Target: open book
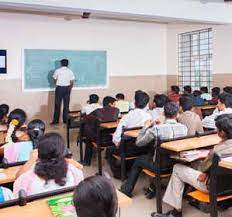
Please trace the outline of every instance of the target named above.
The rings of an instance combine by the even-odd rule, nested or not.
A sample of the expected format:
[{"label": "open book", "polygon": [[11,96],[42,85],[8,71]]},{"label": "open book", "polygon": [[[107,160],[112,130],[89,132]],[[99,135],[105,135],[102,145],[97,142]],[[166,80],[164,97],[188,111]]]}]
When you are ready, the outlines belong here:
[{"label": "open book", "polygon": [[172,155],[171,158],[178,160],[184,161],[187,162],[192,162],[199,159],[203,159],[207,157],[210,151],[211,150],[201,149],[199,150],[184,151],[179,153],[181,154],[177,155]]},{"label": "open book", "polygon": [[61,196],[53,198],[47,201],[48,204],[52,212],[54,217],[77,217],[75,209],[74,205],[73,207],[73,202],[72,195]]}]

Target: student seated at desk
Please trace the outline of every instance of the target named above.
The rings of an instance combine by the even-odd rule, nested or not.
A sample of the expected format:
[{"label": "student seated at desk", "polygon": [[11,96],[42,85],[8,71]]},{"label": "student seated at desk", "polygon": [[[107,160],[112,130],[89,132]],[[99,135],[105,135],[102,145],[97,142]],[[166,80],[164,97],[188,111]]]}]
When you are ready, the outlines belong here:
[{"label": "student seated at desk", "polygon": [[12,111],[11,111],[8,118],[8,129],[6,137],[6,143],[10,143],[19,141],[27,141],[29,138],[26,132],[26,127],[25,123],[27,118],[26,112],[21,109],[16,109]]},{"label": "student seated at desk", "polygon": [[205,117],[202,121],[203,127],[209,129],[216,129],[215,122],[215,118],[220,115],[228,113],[232,113],[232,95],[227,93],[223,93],[219,95],[218,103],[217,105],[217,109],[215,109],[212,115],[208,116]]},{"label": "student seated at desk", "polygon": [[201,87],[200,90],[202,94],[201,93],[201,98],[205,100],[206,101],[208,101],[212,99],[211,95],[208,93],[208,87],[204,86],[205,87]]},{"label": "student seated at desk", "polygon": [[212,91],[211,96],[212,94],[212,99],[207,102],[211,105],[216,105],[217,104],[221,89],[219,88],[221,87],[214,87],[213,89],[212,87],[211,93]]},{"label": "student seated at desk", "polygon": [[118,208],[118,201],[116,192],[115,188],[111,182],[111,181],[106,178],[103,176],[93,176],[87,178],[79,184],[75,190],[75,192],[73,198],[74,204],[76,211],[78,217],[116,217],[117,212]]},{"label": "student seated at desk", "polygon": [[29,136],[30,140],[29,141],[25,141],[13,143],[8,143],[3,147],[4,151],[4,158],[7,159],[8,163],[18,162],[25,161],[29,160],[31,151],[36,148],[37,148],[37,146],[39,138],[43,136],[44,135],[45,127],[45,123],[42,121],[38,119],[34,119],[36,120],[32,120],[28,125],[27,132]]},{"label": "student seated at desk", "polygon": [[116,146],[119,146],[121,139],[122,129],[123,127],[128,128],[144,126],[144,124],[147,120],[151,120],[152,118],[150,114],[148,113],[146,108],[149,102],[149,97],[147,93],[140,91],[135,93],[135,109],[131,111],[121,119],[114,134],[113,135],[113,141]]},{"label": "student seated at desk", "polygon": [[[154,140],[154,146],[156,146],[158,138],[162,139],[170,139],[175,138],[182,137],[187,135],[187,127],[181,123],[177,123],[177,120],[176,120],[179,109],[178,105],[173,102],[168,102],[164,107],[164,113],[166,120],[164,124],[157,125],[153,125],[153,122],[147,121],[144,127],[140,132],[138,137],[136,141],[136,146],[142,147],[147,145]],[[132,167],[128,178],[125,183],[121,187],[121,191],[125,194],[131,197],[132,192],[134,188],[138,178],[143,169],[147,169],[156,172],[155,159],[155,155],[151,154],[141,156],[136,159]],[[172,161],[167,156],[166,159],[163,159],[160,166],[161,170],[166,170],[172,166]]]},{"label": "student seated at desk", "polygon": [[223,154],[232,154],[232,114],[224,114],[217,117],[215,121],[216,121],[216,126],[218,131],[218,135],[221,137],[222,141],[218,145],[214,147],[213,151],[211,151],[207,159],[199,164],[199,170],[195,170],[185,165],[177,164],[174,166],[172,175],[165,193],[163,200],[168,205],[174,209],[165,214],[159,214],[153,213],[152,216],[163,217],[182,217],[182,201],[185,184],[186,183],[203,192],[208,193],[208,188],[209,184],[208,173],[212,164],[213,154],[215,153],[220,156]]},{"label": "student seated at desk", "polygon": [[91,94],[89,97],[88,104],[86,106],[85,105],[81,111],[82,114],[84,114],[88,115],[95,110],[99,108],[103,108],[102,107],[99,103],[99,96],[96,94]]},{"label": "student seated at desk", "polygon": [[161,123],[163,123],[164,119],[164,106],[168,101],[168,97],[166,95],[162,94],[156,94],[154,97],[154,107],[150,112],[150,113],[152,116],[152,120],[156,120],[160,122]]},{"label": "student seated at desk", "polygon": [[119,92],[116,96],[116,98],[117,100],[115,105],[117,109],[118,108],[120,111],[120,113],[125,113],[129,112],[129,102],[127,101],[125,101],[125,97],[124,94],[120,93]]},{"label": "student seated at desk", "polygon": [[181,123],[185,125],[188,129],[188,135],[191,136],[196,135],[196,133],[202,133],[204,132],[201,119],[200,120],[200,116],[193,111],[193,101],[191,97],[187,96],[182,96],[180,99],[180,106],[181,112],[177,119],[179,123]]},{"label": "student seated at desk", "polygon": [[179,103],[180,93],[179,95],[180,90],[179,86],[174,85],[170,87],[172,88],[171,89],[169,93],[168,94],[168,99],[172,102]]},{"label": "student seated at desk", "polygon": [[97,121],[104,122],[114,122],[118,120],[119,113],[119,109],[115,107],[115,105],[116,99],[112,97],[108,96],[103,99],[103,108],[101,108],[97,109],[85,117],[84,121],[85,125],[84,128],[84,132],[86,136],[86,140],[85,141],[86,145],[85,148],[84,165],[90,165],[91,163],[93,148],[91,143],[96,141],[97,137]]},{"label": "student seated at desk", "polygon": [[13,194],[11,190],[7,188],[3,187],[0,186],[0,203],[5,202],[5,201],[13,199]]},{"label": "student seated at desk", "polygon": [[0,131],[5,131],[7,130],[8,116],[9,110],[9,106],[6,104],[1,104],[0,107]]},{"label": "student seated at desk", "polygon": [[223,88],[223,92],[225,93],[232,94],[232,86],[227,86]]},{"label": "student seated at desk", "polygon": [[83,175],[82,171],[73,165],[70,160],[66,159],[66,152],[64,139],[60,135],[56,133],[48,133],[41,137],[38,143],[38,152],[36,149],[32,152],[30,160],[24,165],[17,175],[18,177],[14,183],[13,189],[14,197],[17,197],[20,189],[24,189],[28,196],[29,195],[50,191],[66,187],[78,185],[83,179]]},{"label": "student seated at desk", "polygon": [[201,98],[201,91],[197,90],[196,89],[193,93],[194,98],[193,96],[194,106],[201,106],[205,105],[205,100]]}]

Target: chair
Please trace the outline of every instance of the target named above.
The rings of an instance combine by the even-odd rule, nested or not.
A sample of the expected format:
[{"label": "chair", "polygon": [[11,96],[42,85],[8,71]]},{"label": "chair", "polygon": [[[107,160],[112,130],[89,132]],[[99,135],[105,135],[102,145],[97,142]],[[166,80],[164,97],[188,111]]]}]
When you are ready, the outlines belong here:
[{"label": "chair", "polygon": [[216,217],[218,216],[217,211],[217,203],[223,201],[227,200],[232,199],[232,182],[231,184],[232,176],[232,170],[230,169],[220,167],[219,164],[220,158],[215,154],[213,158],[213,163],[210,170],[210,177],[209,192],[208,194],[197,190],[194,191],[189,193],[188,196],[189,196],[200,202],[202,202],[210,204],[210,213],[211,217]]},{"label": "chair", "polygon": [[117,154],[113,154],[113,157],[116,159],[121,161],[121,181],[124,181],[126,177],[126,161],[132,160],[137,158],[140,154],[136,154],[132,156],[126,156],[126,149],[128,145],[128,141],[135,140],[135,138],[131,138],[123,134],[125,133],[125,132],[133,130],[141,129],[142,127],[127,128],[123,127],[122,129],[121,140],[119,148],[119,153]]},{"label": "chair", "polygon": [[79,110],[75,110],[77,111],[69,111],[67,121],[67,136],[66,134],[67,140],[67,147],[70,148],[70,129],[76,129],[80,128],[80,127],[81,111]]}]

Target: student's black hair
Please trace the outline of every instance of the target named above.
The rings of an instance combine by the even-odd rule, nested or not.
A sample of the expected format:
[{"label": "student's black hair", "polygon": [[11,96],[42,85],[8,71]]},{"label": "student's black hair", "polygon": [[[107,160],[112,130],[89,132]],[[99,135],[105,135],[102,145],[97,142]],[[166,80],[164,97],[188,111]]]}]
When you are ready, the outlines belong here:
[{"label": "student's black hair", "polygon": [[227,86],[223,88],[223,92],[226,93],[232,94],[232,87],[231,86]]},{"label": "student's black hair", "polygon": [[108,179],[103,176],[92,176],[87,178],[81,182],[79,184],[76,188],[75,191],[73,198],[74,204],[76,211],[78,217],[116,217],[118,207],[118,203],[117,196],[115,188],[112,183]]},{"label": "student's black hair", "polygon": [[171,89],[175,94],[179,94],[180,90],[179,86],[175,85],[173,85],[172,84]]},{"label": "student's black hair", "polygon": [[172,102],[167,102],[169,103],[165,104],[164,109],[164,114],[166,118],[173,118],[177,116],[179,109],[179,107],[176,103]]},{"label": "student's black hair", "polygon": [[201,91],[197,90],[196,89],[193,93],[194,96],[197,97],[201,96],[202,92],[201,94]]},{"label": "student's black hair", "polygon": [[6,104],[1,104],[0,106],[0,110],[3,111],[5,117],[9,112],[9,106]]},{"label": "student's black hair", "polygon": [[220,91],[221,91],[220,87],[216,87],[212,88],[212,97],[218,97],[220,95]]},{"label": "student's black hair", "polygon": [[46,181],[46,182],[50,180],[54,180],[57,185],[64,186],[66,183],[67,168],[67,164],[65,160],[65,142],[61,135],[57,133],[47,133],[39,139],[38,146],[38,159],[39,159],[35,166],[35,172],[38,176]]},{"label": "student's black hair", "polygon": [[67,67],[69,64],[69,60],[67,59],[63,59],[60,61],[61,65],[62,66]]},{"label": "student's black hair", "polygon": [[160,108],[164,107],[164,106],[168,101],[168,97],[166,95],[162,94],[156,94],[154,97],[154,101],[156,105],[156,107]]},{"label": "student's black hair", "polygon": [[0,124],[3,124],[4,122],[4,118],[5,116],[3,111],[1,109],[0,111]]},{"label": "student's black hair", "polygon": [[116,100],[116,99],[110,96],[106,96],[105,98],[104,96],[103,103],[103,107],[109,106],[109,104],[113,104]]},{"label": "student's black hair", "polygon": [[222,131],[225,133],[226,139],[232,139],[232,114],[221,114],[223,115],[219,115],[215,120],[215,124],[219,132],[223,132]]},{"label": "student's black hair", "polygon": [[98,103],[99,99],[99,96],[96,94],[91,94],[89,97],[88,103],[90,104],[97,103]]},{"label": "student's black hair", "polygon": [[147,93],[146,93],[142,91],[138,91],[140,92],[136,92],[135,97],[135,107],[138,108],[142,109],[146,107],[149,102],[150,98]]},{"label": "student's black hair", "polygon": [[192,97],[186,96],[182,96],[179,101],[180,102],[180,106],[181,106],[183,111],[186,112],[184,111],[189,111],[193,108],[194,104]]},{"label": "student's black hair", "polygon": [[225,104],[225,107],[228,108],[232,108],[232,95],[228,93],[223,93],[219,95],[218,99],[219,99],[221,103]]},{"label": "student's black hair", "polygon": [[120,93],[119,92],[116,96],[116,99],[119,100],[124,100],[125,98],[124,94]]},{"label": "student's black hair", "polygon": [[200,91],[203,93],[208,93],[208,87],[206,86],[202,86],[204,87],[200,87]]},{"label": "student's black hair", "polygon": [[190,85],[186,85],[185,87],[184,85],[184,92],[190,94],[192,93],[192,89]]},{"label": "student's black hair", "polygon": [[13,119],[14,121],[14,119],[18,121],[19,123],[16,127],[17,129],[21,127],[21,126],[25,124],[27,117],[27,116],[24,110],[17,108],[10,112],[8,119],[8,123],[10,124]]},{"label": "student's black hair", "polygon": [[39,139],[44,135],[45,129],[45,124],[42,120],[38,119],[36,119],[29,122],[27,130],[31,140],[32,140],[33,143],[33,147],[36,148],[37,148]]}]

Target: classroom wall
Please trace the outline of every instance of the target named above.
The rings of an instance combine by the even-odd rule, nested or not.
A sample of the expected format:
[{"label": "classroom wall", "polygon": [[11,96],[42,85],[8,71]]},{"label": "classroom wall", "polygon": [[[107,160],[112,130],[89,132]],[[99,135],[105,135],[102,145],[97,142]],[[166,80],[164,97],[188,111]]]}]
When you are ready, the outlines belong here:
[{"label": "classroom wall", "polygon": [[218,86],[223,87],[227,85],[232,85],[232,69],[231,56],[232,44],[231,40],[232,30],[232,25],[201,25],[173,24],[169,24],[167,31],[167,86],[169,87],[173,84],[177,84],[178,80],[178,34],[190,31],[213,27],[213,86]]},{"label": "classroom wall", "polygon": [[51,120],[51,116],[53,109],[54,92],[24,92],[22,89],[22,79],[23,73],[22,52],[24,48],[69,49],[86,50],[103,49],[108,51],[108,59],[107,68],[109,75],[109,86],[107,89],[95,90],[74,90],[72,94],[71,105],[71,109],[78,109],[80,105],[85,103],[89,94],[95,92],[102,96],[109,95],[114,95],[118,92],[124,92],[127,96],[127,100],[132,100],[135,89],[141,89],[145,90],[151,94],[157,91],[162,91],[166,89],[166,68],[167,64],[166,55],[166,24],[160,24],[112,21],[92,20],[81,20],[66,21],[60,18],[35,16],[36,15],[22,15],[0,14],[0,26],[1,30],[0,39],[0,49],[7,49],[8,55],[8,75],[0,75],[0,89],[2,94],[0,96],[0,103],[5,102],[9,104],[11,108],[20,107],[25,109],[30,118],[38,117],[47,120]]}]

